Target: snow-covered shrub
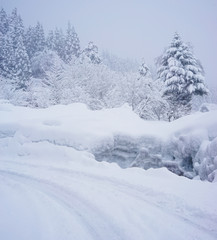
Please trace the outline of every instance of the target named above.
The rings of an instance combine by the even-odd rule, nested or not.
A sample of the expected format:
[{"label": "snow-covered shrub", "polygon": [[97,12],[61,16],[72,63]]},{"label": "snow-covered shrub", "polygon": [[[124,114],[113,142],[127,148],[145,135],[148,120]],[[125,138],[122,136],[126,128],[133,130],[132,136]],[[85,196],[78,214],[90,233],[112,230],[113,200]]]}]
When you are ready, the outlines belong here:
[{"label": "snow-covered shrub", "polygon": [[5,79],[7,78],[0,77],[0,99],[4,99],[8,100],[15,105],[26,106],[30,105],[29,104],[28,101],[28,97],[29,95],[28,90],[22,88],[16,89],[16,87],[14,84],[10,79]]},{"label": "snow-covered shrub", "polygon": [[27,100],[28,106],[35,107],[43,108],[47,107],[51,104],[50,100],[52,92],[50,87],[49,89],[43,79],[32,78],[29,85],[28,90],[28,98]]}]

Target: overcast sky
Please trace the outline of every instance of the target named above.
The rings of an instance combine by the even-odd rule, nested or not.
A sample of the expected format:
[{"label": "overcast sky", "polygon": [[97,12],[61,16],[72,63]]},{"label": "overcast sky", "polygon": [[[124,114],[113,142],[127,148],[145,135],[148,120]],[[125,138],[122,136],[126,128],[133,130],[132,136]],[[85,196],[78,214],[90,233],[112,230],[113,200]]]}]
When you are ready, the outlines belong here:
[{"label": "overcast sky", "polygon": [[37,21],[41,22],[46,30],[58,27],[66,28],[68,20],[74,25],[76,31],[79,35],[82,47],[86,46],[89,40],[94,41],[101,51],[106,50],[119,56],[129,58],[141,60],[143,57],[149,64],[153,64],[155,58],[159,56],[165,47],[169,45],[175,31],[179,33],[185,42],[191,42],[194,48],[194,52],[197,58],[201,61],[206,73],[206,79],[210,86],[213,85],[217,86],[217,0],[117,0],[0,0],[0,7],[2,7],[9,13],[16,6],[23,19],[26,26],[30,25],[34,25]]}]

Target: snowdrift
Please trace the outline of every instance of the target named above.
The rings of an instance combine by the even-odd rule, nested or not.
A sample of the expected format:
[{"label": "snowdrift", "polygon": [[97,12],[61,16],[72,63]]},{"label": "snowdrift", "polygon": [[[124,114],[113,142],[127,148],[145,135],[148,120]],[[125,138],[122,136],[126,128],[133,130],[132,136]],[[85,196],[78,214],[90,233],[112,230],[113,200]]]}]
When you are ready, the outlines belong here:
[{"label": "snowdrift", "polygon": [[[200,176],[201,165],[205,164],[206,172],[204,179],[211,173],[215,172],[211,164],[206,165],[209,161],[214,165],[216,157],[216,112],[198,114],[181,119],[173,123],[159,122],[145,122],[137,117],[127,106],[117,109],[94,111],[88,110],[85,105],[77,104],[66,106],[56,106],[45,109],[33,109],[14,106],[2,101],[0,108],[0,239],[8,240],[17,239],[28,240],[69,240],[93,239],[108,240],[114,239],[133,240],[155,239],[198,240],[215,240],[217,235],[217,207],[216,203],[217,191],[216,182],[211,183],[207,181],[193,180],[175,175],[163,167],[163,163],[169,165],[170,161],[179,162],[180,167],[185,155],[191,154],[193,165],[193,171]],[[130,168],[122,169],[116,163],[96,162],[96,155],[99,161],[101,156],[108,160],[111,156],[111,162],[116,160],[125,167],[132,165],[136,165],[147,168],[161,163],[162,169],[150,169],[146,171],[140,168]]]}]

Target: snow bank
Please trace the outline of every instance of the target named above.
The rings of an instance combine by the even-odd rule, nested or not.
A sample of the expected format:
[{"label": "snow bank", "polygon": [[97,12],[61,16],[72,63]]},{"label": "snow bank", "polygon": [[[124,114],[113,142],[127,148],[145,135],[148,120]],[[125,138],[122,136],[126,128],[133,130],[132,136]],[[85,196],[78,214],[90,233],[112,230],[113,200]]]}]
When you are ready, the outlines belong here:
[{"label": "snow bank", "polygon": [[3,101],[0,105],[1,118],[0,121],[0,134],[1,138],[8,137],[15,137],[17,141],[46,142],[61,146],[73,147],[78,150],[84,150],[93,153],[98,161],[102,161],[115,162],[124,168],[132,166],[147,169],[151,167],[158,168],[164,166],[179,175],[183,175],[192,178],[199,175],[202,180],[207,179],[212,182],[215,178],[216,162],[216,152],[215,152],[217,132],[217,111],[212,111],[204,113],[199,112],[193,115],[187,116],[170,123],[164,122],[144,121],[131,111],[130,107],[126,105],[120,108],[116,108],[97,111],[91,111],[83,104],[59,105],[44,109],[34,109],[22,107],[16,107]]}]

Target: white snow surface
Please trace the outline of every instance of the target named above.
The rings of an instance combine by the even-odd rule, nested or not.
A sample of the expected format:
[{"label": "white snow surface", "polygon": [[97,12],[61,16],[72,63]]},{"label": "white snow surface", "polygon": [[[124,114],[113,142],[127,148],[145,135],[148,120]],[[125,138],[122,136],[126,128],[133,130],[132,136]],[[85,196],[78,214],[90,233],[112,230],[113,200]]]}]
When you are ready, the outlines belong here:
[{"label": "white snow surface", "polygon": [[[132,240],[139,239],[166,240],[171,239],[182,240],[212,240],[217,239],[217,182],[193,180],[175,175],[165,168],[144,170],[140,168],[132,168],[122,169],[116,163],[97,162],[91,151],[97,147],[105,148],[112,145],[114,141],[114,136],[124,136],[129,138],[152,137],[165,141],[175,136],[200,130],[199,136],[204,136],[204,141],[212,143],[216,137],[216,131],[217,111],[200,113],[177,120],[172,123],[144,121],[132,112],[128,106],[115,109],[96,111],[91,111],[81,104],[74,104],[66,106],[55,106],[45,109],[33,109],[14,106],[2,101],[0,105],[0,240],[12,240],[16,239],[25,240],[64,240],[115,239]],[[215,157],[216,152],[212,151],[211,157]]]}]

